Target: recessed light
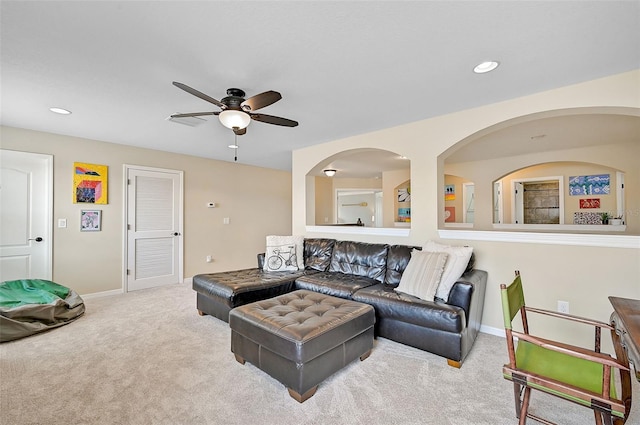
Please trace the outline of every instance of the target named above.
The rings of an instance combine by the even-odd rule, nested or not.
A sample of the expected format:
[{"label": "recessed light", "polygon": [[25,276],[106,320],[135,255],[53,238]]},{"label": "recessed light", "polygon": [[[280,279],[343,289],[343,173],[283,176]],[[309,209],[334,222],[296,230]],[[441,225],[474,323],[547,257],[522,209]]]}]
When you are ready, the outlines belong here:
[{"label": "recessed light", "polygon": [[495,61],[486,61],[479,64],[474,68],[474,72],[480,74],[489,72],[495,69],[499,66],[499,62]]},{"label": "recessed light", "polygon": [[72,112],[68,110],[62,108],[56,107],[53,107],[49,108],[50,111],[58,114],[67,115],[71,114]]}]

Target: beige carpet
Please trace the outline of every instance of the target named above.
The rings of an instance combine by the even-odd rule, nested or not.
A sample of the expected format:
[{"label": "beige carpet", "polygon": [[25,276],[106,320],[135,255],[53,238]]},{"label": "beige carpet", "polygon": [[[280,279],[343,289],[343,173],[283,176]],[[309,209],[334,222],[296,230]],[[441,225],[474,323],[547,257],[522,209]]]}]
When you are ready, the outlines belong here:
[{"label": "beige carpet", "polygon": [[[314,396],[303,404],[294,401],[281,384],[250,364],[239,365],[230,351],[230,331],[227,324],[214,318],[198,316],[195,309],[195,293],[186,285],[171,285],[166,287],[86,300],[87,313],[76,322],[43,334],[0,345],[0,424],[368,424],[425,424],[486,425],[516,424],[512,398],[512,384],[501,377],[501,366],[507,359],[504,339],[482,333],[461,370],[449,367],[443,358],[384,339],[377,340],[371,355],[365,362],[355,361],[322,383]],[[535,393],[531,410],[565,425],[581,425],[593,423],[592,411]],[[636,400],[629,424],[640,424],[640,401]],[[640,394],[640,387],[634,382],[635,395]]]}]

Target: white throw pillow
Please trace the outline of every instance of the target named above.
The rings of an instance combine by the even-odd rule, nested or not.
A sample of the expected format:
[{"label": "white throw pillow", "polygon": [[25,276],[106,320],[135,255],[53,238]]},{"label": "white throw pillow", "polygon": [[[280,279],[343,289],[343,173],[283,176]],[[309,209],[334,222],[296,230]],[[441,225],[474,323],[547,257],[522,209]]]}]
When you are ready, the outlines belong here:
[{"label": "white throw pillow", "polygon": [[265,258],[263,270],[268,271],[295,271],[304,268],[303,252],[304,246],[304,236],[282,236],[270,235],[266,237],[266,245]]},{"label": "white throw pillow", "polygon": [[401,292],[418,297],[424,300],[433,301],[437,289],[443,273],[448,254],[442,253],[425,252],[413,249],[410,260],[402,275],[399,285],[396,289]]},{"label": "white throw pillow", "polygon": [[434,252],[442,252],[448,254],[446,265],[438,288],[436,292],[436,297],[441,299],[447,301],[452,287],[465,271],[471,257],[473,251],[473,247],[463,246],[453,246],[440,244],[433,241],[428,241],[423,247],[423,251]]}]

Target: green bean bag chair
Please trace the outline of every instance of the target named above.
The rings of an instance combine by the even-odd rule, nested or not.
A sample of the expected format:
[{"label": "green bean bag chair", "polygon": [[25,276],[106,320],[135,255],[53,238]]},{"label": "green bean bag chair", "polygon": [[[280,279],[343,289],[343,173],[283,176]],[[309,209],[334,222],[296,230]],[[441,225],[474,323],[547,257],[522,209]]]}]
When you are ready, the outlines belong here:
[{"label": "green bean bag chair", "polygon": [[51,281],[38,279],[25,279],[1,282],[0,287],[0,343],[14,340],[61,326],[69,323],[80,317],[85,311],[84,301],[75,291]]}]

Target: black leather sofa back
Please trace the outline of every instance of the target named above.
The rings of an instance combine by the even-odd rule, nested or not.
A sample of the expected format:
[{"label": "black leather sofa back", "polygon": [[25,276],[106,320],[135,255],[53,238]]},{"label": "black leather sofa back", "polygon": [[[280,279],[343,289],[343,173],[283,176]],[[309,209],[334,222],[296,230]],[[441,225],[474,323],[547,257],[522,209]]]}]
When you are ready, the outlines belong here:
[{"label": "black leather sofa back", "polygon": [[304,244],[304,251],[305,269],[321,271],[326,271],[330,266],[333,251],[336,240],[334,239],[326,239],[319,238],[315,239],[305,239]]},{"label": "black leather sofa back", "polygon": [[335,241],[329,269],[330,272],[338,272],[351,275],[367,277],[382,283],[384,281],[387,265],[387,261],[388,245],[349,241]]},{"label": "black leather sofa back", "polygon": [[411,253],[413,249],[421,250],[422,247],[401,245],[393,245],[388,248],[385,280],[384,281],[385,285],[395,288],[399,285],[402,275],[408,264],[411,257]]}]

